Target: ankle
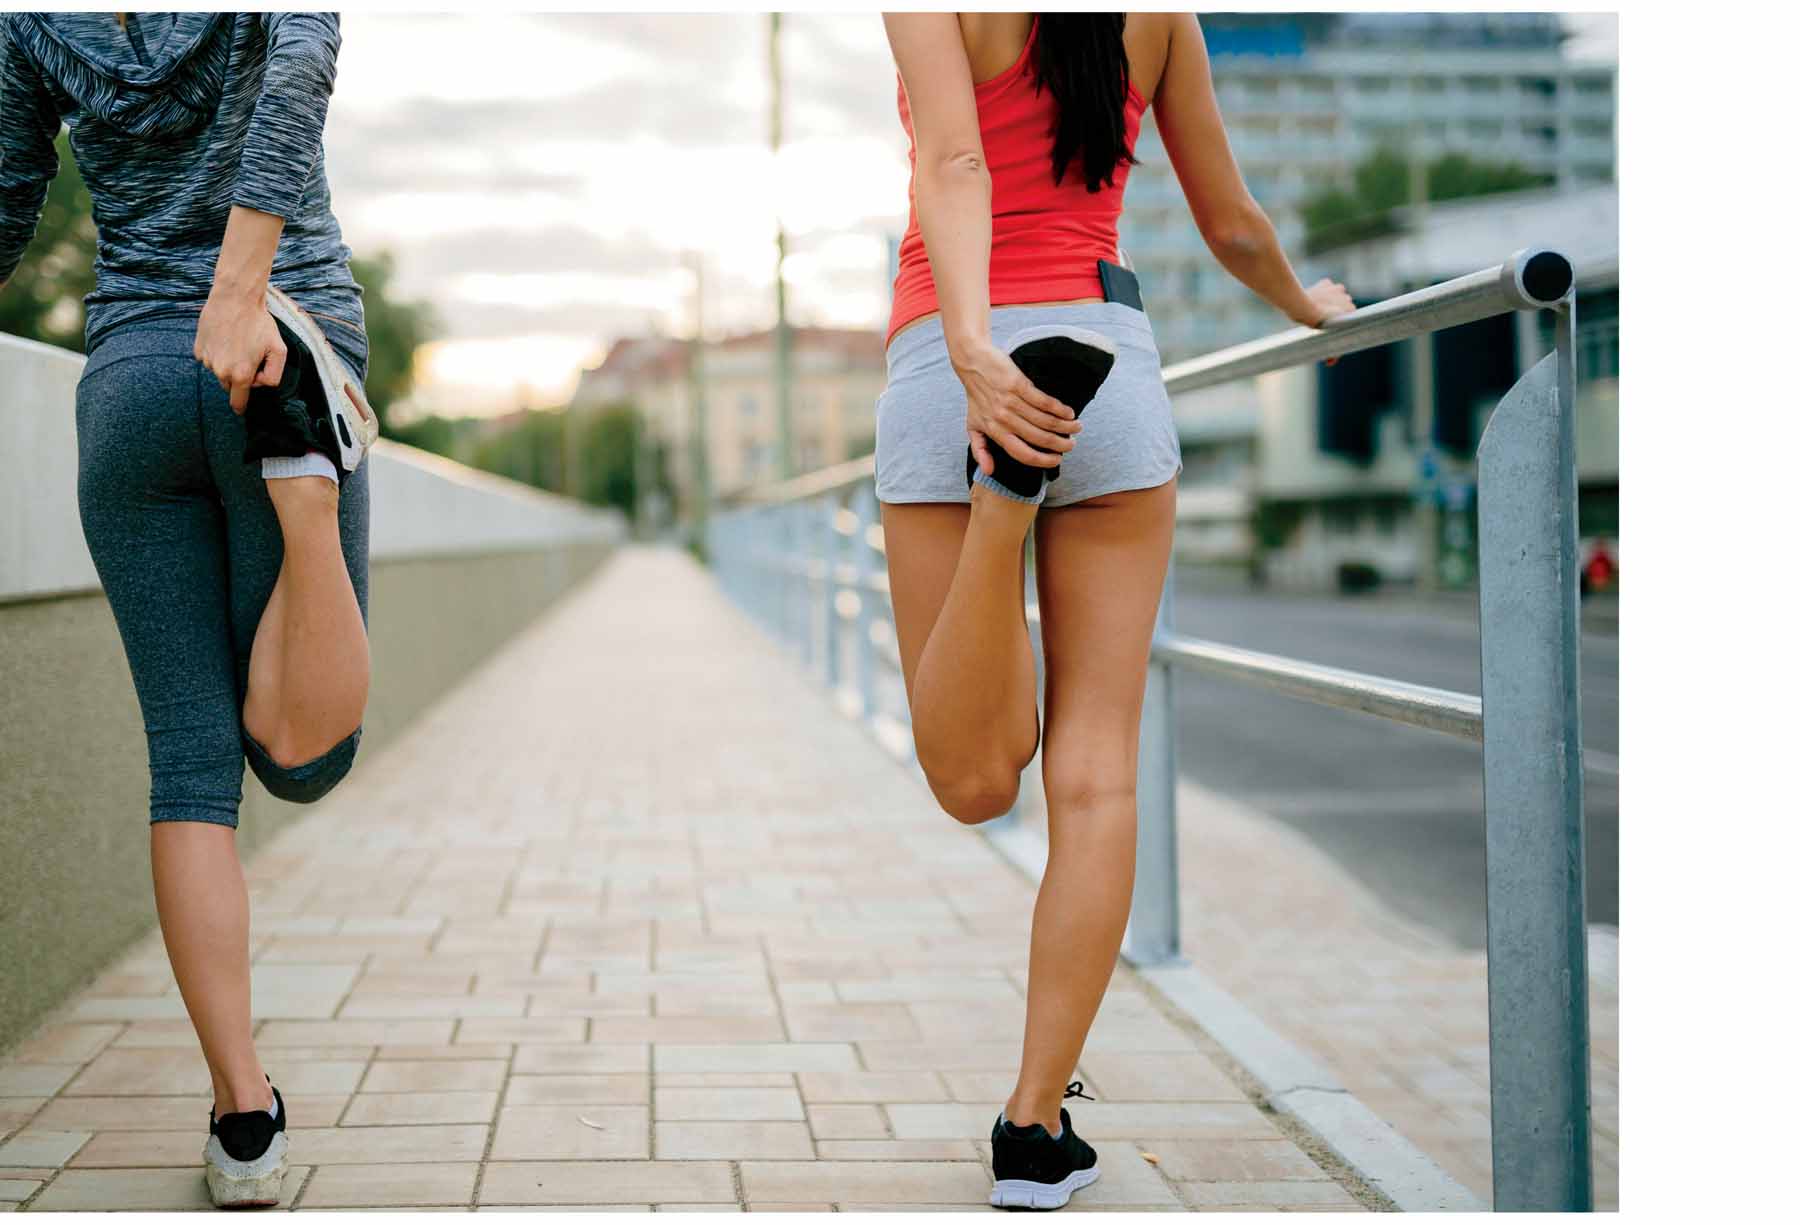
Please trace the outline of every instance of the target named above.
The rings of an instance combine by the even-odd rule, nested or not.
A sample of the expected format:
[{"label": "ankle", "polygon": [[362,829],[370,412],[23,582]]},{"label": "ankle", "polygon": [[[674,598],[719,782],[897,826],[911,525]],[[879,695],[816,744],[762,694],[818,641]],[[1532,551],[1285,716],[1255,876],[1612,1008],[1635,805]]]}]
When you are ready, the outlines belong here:
[{"label": "ankle", "polygon": [[1016,1092],[1004,1105],[1004,1116],[1007,1122],[1016,1129],[1024,1130],[1034,1125],[1041,1125],[1053,1135],[1060,1131],[1060,1095],[1054,1104],[1046,1106],[1041,1102],[1035,1102]]},{"label": "ankle", "polygon": [[214,1111],[216,1118],[229,1114],[271,1109],[274,1104],[272,1085],[259,1069],[252,1078],[248,1076],[225,1081],[214,1079]]}]

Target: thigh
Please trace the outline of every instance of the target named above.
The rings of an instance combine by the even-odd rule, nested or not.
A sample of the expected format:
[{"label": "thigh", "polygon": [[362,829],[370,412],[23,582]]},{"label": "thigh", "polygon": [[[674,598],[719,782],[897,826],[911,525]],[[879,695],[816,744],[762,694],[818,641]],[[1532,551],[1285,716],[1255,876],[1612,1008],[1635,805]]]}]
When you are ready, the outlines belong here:
[{"label": "thigh", "polygon": [[143,713],[152,770],[153,803],[170,801],[165,792],[178,783],[184,800],[235,814],[237,780],[241,775],[236,686],[229,623],[225,527],[216,492],[209,481],[195,409],[198,365],[192,360],[190,332],[185,354],[155,352],[121,359],[112,345],[102,346],[78,390],[79,508],[85,539],[118,626]]},{"label": "thigh", "polygon": [[967,504],[943,503],[883,504],[882,509],[883,537],[897,640],[909,704],[919,660],[944,604],[958,561],[971,510]]},{"label": "thigh", "polygon": [[1044,770],[1046,787],[1117,787],[1135,779],[1138,733],[1151,641],[1172,545],[1176,482],[1172,480],[1156,488],[1108,494],[1069,507],[1041,510],[1037,524],[1037,574],[1045,666]]}]

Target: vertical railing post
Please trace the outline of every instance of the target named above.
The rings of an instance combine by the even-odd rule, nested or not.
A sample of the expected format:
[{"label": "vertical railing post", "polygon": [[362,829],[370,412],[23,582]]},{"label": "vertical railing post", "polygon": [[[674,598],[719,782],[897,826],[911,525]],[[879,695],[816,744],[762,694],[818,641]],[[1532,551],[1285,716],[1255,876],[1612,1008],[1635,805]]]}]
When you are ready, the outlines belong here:
[{"label": "vertical railing post", "polygon": [[1479,580],[1486,832],[1489,1027],[1494,1206],[1500,1210],[1592,1210],[1589,1019],[1585,923],[1583,777],[1579,688],[1573,304],[1557,307],[1555,350],[1523,375],[1495,410],[1478,449]]},{"label": "vertical railing post", "polygon": [[[1169,963],[1180,957],[1179,916],[1179,873],[1176,801],[1176,740],[1173,665],[1153,657],[1149,668],[1141,723],[1137,783],[1138,816],[1135,882],[1123,954],[1135,966]],[[1170,565],[1157,614],[1155,636],[1159,638],[1170,630],[1174,566]]]},{"label": "vertical railing post", "polygon": [[856,583],[857,612],[853,652],[860,717],[866,721],[874,716],[876,709],[874,631],[876,597],[870,586],[874,571],[875,550],[869,539],[871,527],[877,522],[874,488],[872,482],[861,482],[856,487],[850,500],[856,523],[851,549]]},{"label": "vertical railing post", "polygon": [[819,551],[824,568],[820,603],[823,662],[823,678],[828,692],[836,699],[841,681],[840,643],[841,638],[837,599],[839,588],[839,566],[842,548],[839,518],[841,507],[839,496],[831,493],[820,500],[816,525],[819,543]]}]

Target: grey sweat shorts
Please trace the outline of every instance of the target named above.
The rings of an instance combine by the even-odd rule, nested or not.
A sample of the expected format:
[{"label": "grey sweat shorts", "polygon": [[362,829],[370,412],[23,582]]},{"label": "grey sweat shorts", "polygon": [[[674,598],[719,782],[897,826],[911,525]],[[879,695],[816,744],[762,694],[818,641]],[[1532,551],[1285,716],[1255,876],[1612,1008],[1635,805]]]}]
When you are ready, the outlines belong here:
[{"label": "grey sweat shorts", "polygon": [[[1180,451],[1169,401],[1161,379],[1161,362],[1147,315],[1117,302],[1054,306],[998,307],[991,312],[991,334],[997,348],[1008,350],[1011,337],[1025,329],[1057,324],[1099,332],[1114,341],[1118,349],[1115,365],[1093,401],[1082,412],[1075,447],[1061,462],[1061,476],[1046,487],[1045,507],[1069,505],[1114,492],[1160,487],[1181,471]],[[966,472],[967,429],[965,393],[949,362],[941,321],[934,317],[895,336],[887,351],[888,381],[876,407],[876,493],[884,503],[969,502]]]}]

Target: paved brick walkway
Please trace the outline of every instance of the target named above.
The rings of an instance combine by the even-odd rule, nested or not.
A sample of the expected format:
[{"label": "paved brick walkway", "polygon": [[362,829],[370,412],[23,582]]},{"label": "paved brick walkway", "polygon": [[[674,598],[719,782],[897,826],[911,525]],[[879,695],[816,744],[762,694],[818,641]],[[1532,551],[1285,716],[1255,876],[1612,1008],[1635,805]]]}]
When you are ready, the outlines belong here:
[{"label": "paved brick walkway", "polygon": [[[290,1103],[295,1163],[286,1201],[299,1207],[980,1208],[990,1182],[984,1138],[1016,1064],[1031,888],[981,840],[937,813],[925,789],[847,721],[717,595],[705,575],[679,554],[631,550],[559,606],[307,818],[291,826],[252,862],[259,1047]],[[209,1082],[154,936],[132,951],[0,1066],[0,1209],[181,1208],[205,1204],[198,1162]],[[1078,1072],[1100,1103],[1077,1103],[1081,1127],[1100,1149],[1105,1177],[1077,1201],[1093,1208],[1347,1209],[1359,1204],[1248,1102],[1188,1030],[1120,972]]]}]

